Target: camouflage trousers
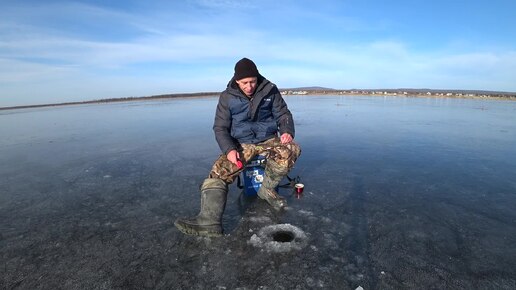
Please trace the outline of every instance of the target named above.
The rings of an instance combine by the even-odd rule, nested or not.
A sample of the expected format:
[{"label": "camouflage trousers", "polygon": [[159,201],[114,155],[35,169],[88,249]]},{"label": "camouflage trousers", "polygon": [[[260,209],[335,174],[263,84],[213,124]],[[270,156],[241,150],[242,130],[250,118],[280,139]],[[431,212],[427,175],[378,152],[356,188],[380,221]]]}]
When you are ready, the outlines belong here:
[{"label": "camouflage trousers", "polygon": [[301,150],[298,144],[293,141],[287,144],[282,144],[279,137],[275,137],[257,144],[241,144],[241,148],[237,149],[244,167],[240,169],[234,164],[228,160],[226,155],[223,154],[215,161],[208,178],[218,178],[229,184],[233,183],[236,178],[245,167],[245,165],[257,155],[264,155],[269,160],[273,160],[283,169],[287,172],[293,167],[297,159],[301,155]]}]

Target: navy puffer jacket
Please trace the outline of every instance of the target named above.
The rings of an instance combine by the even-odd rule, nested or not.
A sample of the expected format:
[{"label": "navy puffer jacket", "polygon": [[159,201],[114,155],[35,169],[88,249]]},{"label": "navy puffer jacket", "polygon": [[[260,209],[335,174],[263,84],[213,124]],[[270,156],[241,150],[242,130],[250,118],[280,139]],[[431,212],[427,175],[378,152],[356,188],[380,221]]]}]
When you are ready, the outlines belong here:
[{"label": "navy puffer jacket", "polygon": [[232,78],[225,91],[221,93],[216,111],[213,129],[219,146],[223,153],[227,154],[230,150],[237,149],[239,144],[256,144],[278,135],[278,134],[289,133],[294,137],[295,131],[292,115],[287,106],[278,89],[274,84],[263,77],[264,76],[258,76],[258,85],[251,100],[239,89],[237,83]]}]

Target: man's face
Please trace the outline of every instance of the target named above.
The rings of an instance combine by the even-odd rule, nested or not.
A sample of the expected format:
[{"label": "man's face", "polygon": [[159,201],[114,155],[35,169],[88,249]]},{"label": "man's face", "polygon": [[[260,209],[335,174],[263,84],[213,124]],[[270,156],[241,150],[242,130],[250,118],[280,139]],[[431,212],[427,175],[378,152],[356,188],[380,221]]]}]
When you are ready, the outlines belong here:
[{"label": "man's face", "polygon": [[244,78],[236,81],[239,86],[240,89],[248,96],[254,95],[253,94],[257,85],[257,77],[247,77],[249,78]]}]

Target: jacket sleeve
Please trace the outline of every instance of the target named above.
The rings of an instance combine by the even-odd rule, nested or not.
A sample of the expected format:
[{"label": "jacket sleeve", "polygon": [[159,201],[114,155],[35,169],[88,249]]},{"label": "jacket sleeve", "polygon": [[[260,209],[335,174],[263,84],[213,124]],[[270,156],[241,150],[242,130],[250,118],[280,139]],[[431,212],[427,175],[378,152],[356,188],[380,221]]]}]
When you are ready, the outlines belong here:
[{"label": "jacket sleeve", "polygon": [[275,118],[278,125],[280,135],[284,133],[289,133],[294,139],[295,133],[295,128],[293,118],[291,113],[286,103],[279,92],[276,88],[276,92],[274,93],[274,97],[273,110],[272,108],[274,118]]},{"label": "jacket sleeve", "polygon": [[237,148],[237,142],[232,138],[230,133],[231,127],[231,113],[229,109],[228,100],[227,96],[224,96],[224,92],[219,98],[219,101],[216,110],[214,123],[213,128],[215,135],[216,140],[221,150],[226,155],[229,151]]}]

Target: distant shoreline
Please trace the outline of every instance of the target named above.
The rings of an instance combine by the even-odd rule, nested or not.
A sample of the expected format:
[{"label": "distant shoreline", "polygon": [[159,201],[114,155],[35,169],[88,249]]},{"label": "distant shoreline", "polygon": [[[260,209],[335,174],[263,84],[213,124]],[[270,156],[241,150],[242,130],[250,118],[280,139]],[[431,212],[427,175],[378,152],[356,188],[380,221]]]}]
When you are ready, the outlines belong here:
[{"label": "distant shoreline", "polygon": [[221,92],[202,92],[200,93],[190,93],[172,94],[138,97],[113,98],[96,100],[84,101],[70,102],[58,103],[46,104],[28,105],[16,106],[4,107],[0,107],[0,110],[27,109],[30,108],[36,108],[51,107],[62,106],[75,105],[94,104],[109,103],[122,102],[139,101],[152,100],[169,99],[178,98],[189,98],[202,97],[217,96]]},{"label": "distant shoreline", "polygon": [[[417,90],[413,89],[403,90],[395,90],[391,89],[379,90],[340,90],[320,88],[316,89],[288,89],[280,90],[282,95],[286,96],[295,95],[295,96],[326,95],[359,96],[382,96],[405,97],[449,98],[464,99],[478,99],[501,100],[507,100],[516,101],[516,93],[502,92],[479,91],[441,90]],[[112,98],[96,100],[58,103],[1,107],[0,110],[7,110],[37,108],[76,105],[93,104],[123,102],[184,98],[207,97],[214,97],[220,95],[221,92],[201,92],[199,93],[189,93],[169,94],[139,97]]]}]

